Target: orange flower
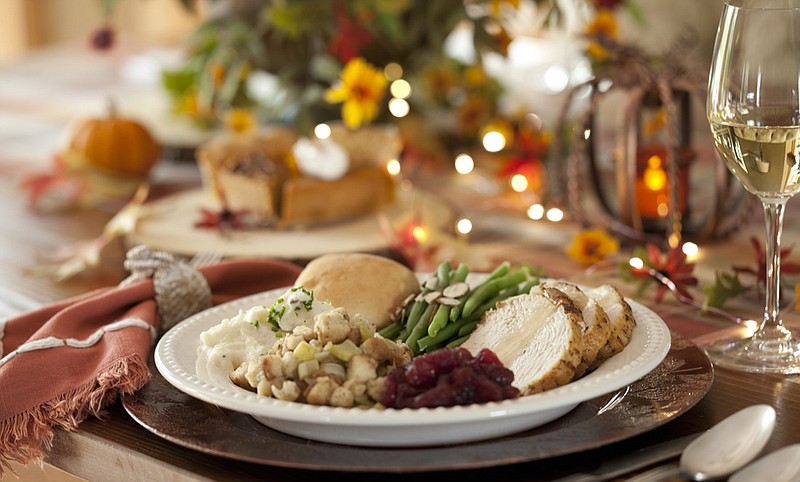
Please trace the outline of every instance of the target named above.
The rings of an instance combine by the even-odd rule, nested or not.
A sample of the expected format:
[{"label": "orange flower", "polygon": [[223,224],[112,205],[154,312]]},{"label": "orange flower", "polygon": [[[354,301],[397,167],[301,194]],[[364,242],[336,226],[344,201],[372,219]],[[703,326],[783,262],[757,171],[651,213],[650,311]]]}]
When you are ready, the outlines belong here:
[{"label": "orange flower", "polygon": [[226,126],[232,131],[238,133],[245,133],[253,130],[256,125],[256,120],[254,114],[250,109],[242,108],[234,108],[226,112],[224,122]]},{"label": "orange flower", "polygon": [[[597,11],[596,17],[586,26],[586,35],[592,38],[600,38],[618,39],[618,27],[616,19],[610,9],[602,8]],[[597,59],[603,59],[607,57],[608,53],[597,41],[591,41],[586,51],[590,57]]]},{"label": "orange flower", "polygon": [[585,266],[589,266],[597,263],[618,252],[619,250],[619,242],[605,231],[601,229],[589,229],[577,233],[574,237],[570,245],[566,247],[566,252],[569,256]]},{"label": "orange flower", "polygon": [[383,72],[377,69],[362,58],[358,57],[348,62],[343,69],[339,83],[325,92],[326,101],[332,103],[343,103],[342,116],[344,123],[351,128],[356,128],[373,120],[378,115],[379,104],[385,93],[387,85],[387,80]]}]

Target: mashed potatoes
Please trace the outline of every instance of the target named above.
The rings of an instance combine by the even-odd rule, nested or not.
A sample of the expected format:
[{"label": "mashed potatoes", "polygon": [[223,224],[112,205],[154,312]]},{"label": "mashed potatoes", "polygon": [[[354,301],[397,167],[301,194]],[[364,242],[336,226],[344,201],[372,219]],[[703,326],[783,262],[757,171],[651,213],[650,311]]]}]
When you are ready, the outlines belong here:
[{"label": "mashed potatoes", "polygon": [[276,341],[278,332],[291,332],[296,326],[313,325],[314,315],[334,309],[329,303],[315,299],[312,293],[302,288],[292,288],[279,298],[270,306],[260,305],[241,311],[235,316],[223,320],[218,324],[201,333],[199,350],[205,353],[205,359],[209,365],[217,368],[225,373],[230,373],[245,361],[254,359],[272,349]]}]

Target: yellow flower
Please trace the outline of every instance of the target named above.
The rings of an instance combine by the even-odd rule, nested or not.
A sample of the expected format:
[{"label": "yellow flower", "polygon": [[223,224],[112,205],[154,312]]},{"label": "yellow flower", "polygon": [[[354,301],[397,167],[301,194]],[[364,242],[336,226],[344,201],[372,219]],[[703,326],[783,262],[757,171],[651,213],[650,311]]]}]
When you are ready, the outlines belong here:
[{"label": "yellow flower", "polygon": [[[603,8],[598,11],[594,19],[586,26],[586,34],[590,37],[604,37],[610,39],[616,39],[618,36],[618,28],[616,19],[611,11]],[[596,41],[589,42],[587,53],[590,57],[598,59],[604,59],[608,55],[605,49]]]},{"label": "yellow flower", "polygon": [[325,92],[326,102],[335,103],[343,102],[342,117],[345,124],[351,128],[356,128],[373,120],[378,115],[379,103],[385,93],[387,85],[387,80],[383,72],[374,67],[361,58],[356,58],[349,61],[343,69],[339,83]]},{"label": "yellow flower", "polygon": [[179,113],[184,113],[189,115],[193,117],[197,116],[200,110],[197,93],[193,91],[193,92],[187,94],[182,96],[179,101],[176,105],[176,111]]},{"label": "yellow flower", "polygon": [[566,248],[566,252],[569,256],[585,266],[593,265],[618,252],[619,250],[619,242],[602,229],[590,229],[579,232],[575,235],[570,245]]},{"label": "yellow flower", "polygon": [[477,87],[482,87],[488,82],[488,78],[486,73],[481,66],[473,65],[467,68],[464,73],[465,82],[468,86]]},{"label": "yellow flower", "polygon": [[240,108],[235,108],[226,112],[224,120],[225,125],[232,131],[238,133],[245,133],[253,130],[256,125],[256,120],[254,114],[250,109]]}]

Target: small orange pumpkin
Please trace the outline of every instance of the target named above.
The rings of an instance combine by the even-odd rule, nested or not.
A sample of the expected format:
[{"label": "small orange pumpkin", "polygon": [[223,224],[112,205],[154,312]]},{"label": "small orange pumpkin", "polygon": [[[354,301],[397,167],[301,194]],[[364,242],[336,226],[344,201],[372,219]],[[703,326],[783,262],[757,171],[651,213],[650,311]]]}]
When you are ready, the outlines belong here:
[{"label": "small orange pumpkin", "polygon": [[68,144],[69,153],[78,155],[90,166],[124,176],[146,177],[161,155],[161,147],[148,130],[140,123],[132,119],[117,116],[112,104],[106,117],[84,119],[76,124]]}]

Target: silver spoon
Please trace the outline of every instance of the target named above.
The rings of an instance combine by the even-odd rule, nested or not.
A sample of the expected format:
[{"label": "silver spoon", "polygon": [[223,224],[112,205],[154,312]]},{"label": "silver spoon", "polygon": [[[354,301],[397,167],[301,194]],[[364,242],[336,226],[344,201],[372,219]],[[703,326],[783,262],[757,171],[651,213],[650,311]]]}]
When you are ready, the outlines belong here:
[{"label": "silver spoon", "polygon": [[765,481],[776,482],[795,482],[800,481],[800,444],[794,444],[782,448],[748,465],[734,474],[729,478],[729,482],[761,482]]},{"label": "silver spoon", "polygon": [[631,478],[628,482],[649,482],[682,476],[698,482],[724,477],[736,471],[751,461],[761,452],[768,441],[774,429],[776,418],[776,411],[769,405],[760,404],[748,407],[737,412],[723,420],[691,442],[684,450],[681,456],[679,466],[657,467]]}]

